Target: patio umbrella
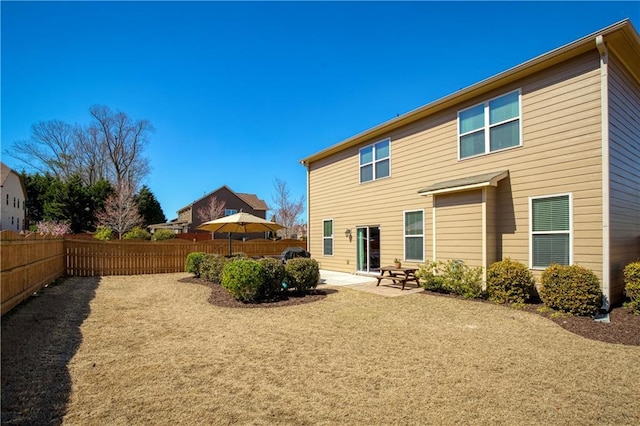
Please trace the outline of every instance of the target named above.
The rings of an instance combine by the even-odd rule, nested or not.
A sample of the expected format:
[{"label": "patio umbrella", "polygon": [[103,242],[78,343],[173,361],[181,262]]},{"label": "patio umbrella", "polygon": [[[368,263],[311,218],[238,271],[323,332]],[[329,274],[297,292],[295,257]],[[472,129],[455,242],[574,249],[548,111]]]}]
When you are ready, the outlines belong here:
[{"label": "patio umbrella", "polygon": [[212,232],[227,232],[229,243],[229,255],[232,255],[231,242],[231,233],[275,232],[286,227],[284,226],[244,212],[240,212],[235,214],[223,217],[210,221],[202,223],[196,229]]}]

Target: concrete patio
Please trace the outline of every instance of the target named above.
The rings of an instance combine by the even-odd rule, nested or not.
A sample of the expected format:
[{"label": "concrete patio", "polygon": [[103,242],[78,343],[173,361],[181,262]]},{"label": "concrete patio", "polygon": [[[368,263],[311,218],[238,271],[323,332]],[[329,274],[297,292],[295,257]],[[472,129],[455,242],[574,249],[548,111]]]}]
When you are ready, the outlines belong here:
[{"label": "concrete patio", "polygon": [[385,281],[381,282],[379,286],[376,285],[377,281],[374,275],[363,275],[324,270],[320,270],[320,287],[325,286],[344,286],[355,290],[367,292],[389,297],[397,297],[417,293],[425,290],[412,284],[408,284],[403,291],[400,284],[392,284]]}]

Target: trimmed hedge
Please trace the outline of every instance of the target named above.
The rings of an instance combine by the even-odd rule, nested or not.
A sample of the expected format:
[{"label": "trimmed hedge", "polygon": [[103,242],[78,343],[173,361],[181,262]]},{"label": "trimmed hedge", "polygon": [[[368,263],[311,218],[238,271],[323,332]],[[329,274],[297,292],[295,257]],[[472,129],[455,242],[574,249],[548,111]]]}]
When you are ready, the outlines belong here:
[{"label": "trimmed hedge", "polygon": [[493,263],[487,270],[487,275],[486,290],[488,298],[495,303],[503,304],[507,303],[518,304],[522,304],[528,301],[535,292],[535,280],[527,266],[522,263],[512,260],[506,257],[504,260]]},{"label": "trimmed hedge", "polygon": [[125,233],[122,238],[125,239],[129,239],[150,240],[151,238],[151,234],[146,230],[140,227],[134,227],[134,228]]},{"label": "trimmed hedge", "polygon": [[282,292],[283,288],[282,284],[285,278],[285,268],[281,261],[271,258],[262,258],[257,261],[263,266],[265,273],[265,282],[260,291],[260,298],[266,299],[273,298],[277,295]]},{"label": "trimmed hedge", "polygon": [[186,259],[185,266],[185,271],[194,274],[198,279],[201,275],[201,265],[202,261],[206,258],[207,254],[203,252],[193,252],[188,254]]},{"label": "trimmed hedge", "polygon": [[95,233],[94,234],[94,238],[103,241],[114,239],[113,238],[112,230],[110,228],[103,226],[98,226]]},{"label": "trimmed hedge", "polygon": [[633,310],[635,314],[640,314],[640,260],[627,265],[624,269],[625,293],[629,301],[625,303],[625,306]]},{"label": "trimmed hedge", "polygon": [[289,288],[294,288],[301,293],[305,293],[311,289],[315,289],[320,279],[319,264],[315,259],[298,257],[287,261],[285,268],[286,275],[285,280]]},{"label": "trimmed hedge", "polygon": [[602,302],[602,294],[599,280],[591,270],[578,265],[563,265],[553,264],[544,270],[541,277],[540,297],[545,304],[551,308],[576,315],[587,316],[593,315],[598,312]]},{"label": "trimmed hedge", "polygon": [[250,259],[238,259],[227,263],[222,272],[222,277],[221,284],[235,299],[245,302],[251,302],[256,301],[259,297],[261,288],[265,282],[265,271],[263,266],[260,262]]},{"label": "trimmed hedge", "polygon": [[154,233],[152,239],[155,241],[159,241],[163,240],[174,239],[176,234],[172,231],[168,229],[156,229]]},{"label": "trimmed hedge", "polygon": [[216,283],[220,283],[222,278],[222,272],[224,268],[231,260],[231,259],[215,254],[207,254],[201,261],[200,265],[200,269],[201,277],[206,280]]}]

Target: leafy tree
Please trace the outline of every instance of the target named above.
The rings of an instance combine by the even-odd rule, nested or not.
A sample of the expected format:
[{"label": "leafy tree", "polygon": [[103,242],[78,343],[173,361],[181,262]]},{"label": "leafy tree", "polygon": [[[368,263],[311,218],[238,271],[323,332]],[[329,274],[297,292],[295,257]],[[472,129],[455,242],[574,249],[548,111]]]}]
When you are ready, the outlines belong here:
[{"label": "leafy tree", "polygon": [[137,194],[136,199],[138,207],[138,211],[143,220],[142,226],[146,227],[153,224],[163,223],[167,221],[160,204],[148,186],[144,185]]},{"label": "leafy tree", "polygon": [[114,188],[109,181],[102,179],[97,181],[93,184],[87,188],[88,193],[91,200],[91,210],[95,216],[96,213],[105,209],[105,203],[107,198],[114,193]]},{"label": "leafy tree", "polygon": [[24,183],[26,191],[26,198],[25,203],[27,215],[32,224],[42,221],[44,218],[44,206],[47,200],[47,193],[50,186],[54,184],[58,179],[48,173],[27,174],[26,172],[22,172],[22,179]]},{"label": "leafy tree", "polygon": [[92,200],[86,188],[81,179],[78,175],[75,175],[66,182],[57,180],[48,188],[46,196],[47,199],[44,205],[44,219],[50,221],[67,222],[70,226],[72,232],[76,233],[91,230],[94,225],[94,218],[92,210]]},{"label": "leafy tree", "polygon": [[48,173],[30,175],[23,172],[22,175],[27,195],[25,204],[27,209],[27,216],[33,225],[42,221],[61,222],[69,224],[72,232],[92,231],[95,229],[96,213],[103,210],[106,198],[113,192],[113,188],[107,180],[100,180],[91,185],[87,186],[79,175],[75,175],[64,181]]},{"label": "leafy tree", "polygon": [[274,182],[274,187],[275,193],[272,198],[273,202],[273,206],[270,208],[274,213],[276,222],[286,227],[282,232],[284,233],[284,238],[289,238],[291,234],[293,226],[297,224],[298,218],[304,209],[304,198],[303,196],[296,200],[292,199],[290,195],[290,191],[285,181],[280,180],[276,178]]}]

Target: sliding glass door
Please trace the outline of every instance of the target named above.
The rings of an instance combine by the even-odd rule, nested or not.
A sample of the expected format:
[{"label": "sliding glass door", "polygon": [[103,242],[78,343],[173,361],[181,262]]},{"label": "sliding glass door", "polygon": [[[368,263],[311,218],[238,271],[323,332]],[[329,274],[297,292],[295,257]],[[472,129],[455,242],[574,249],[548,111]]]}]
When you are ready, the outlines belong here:
[{"label": "sliding glass door", "polygon": [[379,271],[380,265],[380,230],[378,226],[365,226],[356,228],[357,242],[357,270],[360,272],[375,272]]}]

